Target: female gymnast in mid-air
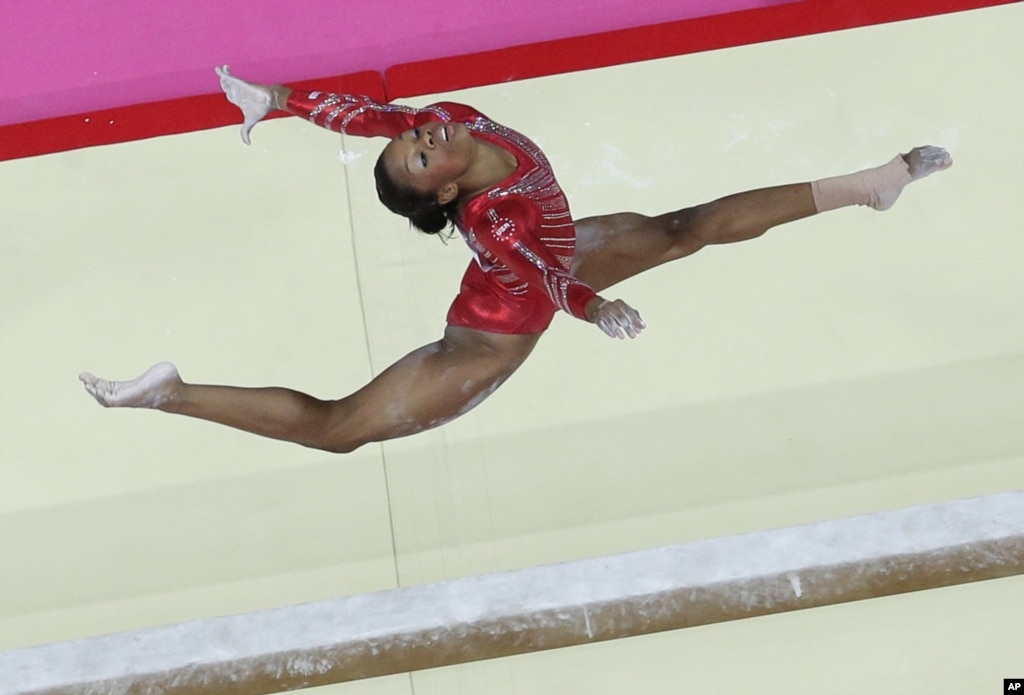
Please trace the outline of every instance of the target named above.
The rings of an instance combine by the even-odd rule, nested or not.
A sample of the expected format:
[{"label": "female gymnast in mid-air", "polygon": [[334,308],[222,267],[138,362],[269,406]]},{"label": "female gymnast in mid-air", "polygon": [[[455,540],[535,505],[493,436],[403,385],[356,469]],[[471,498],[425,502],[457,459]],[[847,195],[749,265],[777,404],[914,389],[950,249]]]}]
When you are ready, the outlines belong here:
[{"label": "female gymnast in mid-air", "polygon": [[357,136],[383,136],[390,139],[375,165],[377,192],[384,205],[425,233],[438,233],[454,225],[474,254],[448,315],[443,338],[406,355],[359,390],[344,398],[325,401],[285,388],[249,388],[185,383],[172,363],[159,363],[132,381],[110,381],[85,373],[80,377],[89,393],[103,406],[144,407],[205,419],[258,434],[332,452],[350,452],[364,444],[410,435],[444,424],[473,408],[500,386],[526,360],[558,309],[593,324],[610,337],[636,337],[645,326],[639,314],[623,300],[608,300],[599,294],[623,280],[661,264],[693,254],[705,246],[750,240],[781,224],[853,204],[888,210],[906,185],[953,164],[946,150],[932,146],[915,148],[879,167],[843,176],[750,191],[653,217],[629,212],[573,220],[566,199],[543,152],[531,140],[465,105],[443,102],[420,109],[374,102],[364,97],[294,90],[244,82],[223,67],[216,70],[227,99],[239,107],[243,115],[242,140],[248,145],[250,129],[274,110],[286,111],[330,130]]}]

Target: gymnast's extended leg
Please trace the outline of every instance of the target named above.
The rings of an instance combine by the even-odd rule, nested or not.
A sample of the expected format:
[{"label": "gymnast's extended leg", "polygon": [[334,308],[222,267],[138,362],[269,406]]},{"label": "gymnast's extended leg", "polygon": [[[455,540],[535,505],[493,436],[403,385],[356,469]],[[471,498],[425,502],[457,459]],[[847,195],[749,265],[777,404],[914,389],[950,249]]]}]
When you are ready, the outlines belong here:
[{"label": "gymnast's extended leg", "polygon": [[707,245],[731,243],[756,238],[775,226],[830,210],[851,205],[865,205],[882,211],[891,207],[907,184],[951,166],[952,160],[943,148],[921,147],[894,159],[882,166],[848,175],[810,182],[760,189],[732,195],[712,202],[653,217],[632,213],[621,213],[577,220],[577,248],[573,266],[573,274],[599,292],[620,281],[663,263],[690,255]]},{"label": "gymnast's extended leg", "polygon": [[338,400],[322,400],[285,388],[248,388],[183,383],[174,364],[164,362],[154,366],[138,378],[128,381],[110,381],[85,373],[80,377],[89,393],[102,405],[116,407],[143,407],[200,418],[265,436],[337,453],[349,452],[366,443],[411,435],[444,424],[473,408],[505,381],[529,355],[541,335],[502,335],[449,326],[441,340],[409,353],[354,394]]}]

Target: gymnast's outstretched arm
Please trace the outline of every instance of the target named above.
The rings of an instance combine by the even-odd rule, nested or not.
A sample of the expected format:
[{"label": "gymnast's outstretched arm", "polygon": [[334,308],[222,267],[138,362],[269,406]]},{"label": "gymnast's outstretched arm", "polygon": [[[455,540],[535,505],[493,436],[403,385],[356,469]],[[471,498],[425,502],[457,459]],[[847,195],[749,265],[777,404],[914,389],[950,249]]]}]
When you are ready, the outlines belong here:
[{"label": "gymnast's outstretched arm", "polygon": [[281,85],[266,85],[247,82],[230,74],[228,66],[222,66],[215,69],[226,97],[242,111],[243,119],[241,134],[243,142],[250,145],[250,132],[255,125],[275,110],[284,111],[331,131],[362,137],[380,137],[395,138],[421,121],[448,120],[447,109],[474,111],[468,107],[456,104],[439,105],[422,109],[394,104],[379,103],[369,97],[351,94],[335,94],[327,92],[306,92]]}]

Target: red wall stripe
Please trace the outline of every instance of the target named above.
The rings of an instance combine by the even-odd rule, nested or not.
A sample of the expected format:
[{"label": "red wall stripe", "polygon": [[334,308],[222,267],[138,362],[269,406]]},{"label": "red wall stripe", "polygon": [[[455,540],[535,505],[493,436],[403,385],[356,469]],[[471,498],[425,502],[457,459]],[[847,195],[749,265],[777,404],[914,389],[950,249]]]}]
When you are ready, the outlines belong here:
[{"label": "red wall stripe", "polygon": [[[495,50],[470,55],[395,65],[382,76],[376,72],[363,72],[295,83],[295,87],[365,94],[380,101],[454,90],[710,50],[1020,2],[1020,0],[805,0],[795,3]],[[144,104],[0,127],[0,161],[219,127],[239,122],[237,110],[218,93]]]},{"label": "red wall stripe", "polygon": [[[21,123],[0,127],[0,161],[59,152],[86,147],[118,143],[208,129],[240,122],[239,111],[219,93],[147,103],[107,110]],[[379,101],[387,101],[382,76],[373,70],[340,76],[310,80],[293,84],[298,88],[364,94]],[[286,114],[274,114],[275,119]]]}]

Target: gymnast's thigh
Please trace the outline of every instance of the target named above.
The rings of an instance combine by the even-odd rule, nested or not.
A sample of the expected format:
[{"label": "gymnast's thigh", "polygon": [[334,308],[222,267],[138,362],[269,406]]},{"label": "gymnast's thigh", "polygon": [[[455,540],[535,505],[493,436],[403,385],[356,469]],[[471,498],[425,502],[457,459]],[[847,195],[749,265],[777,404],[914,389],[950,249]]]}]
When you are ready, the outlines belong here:
[{"label": "gymnast's thigh", "polygon": [[337,403],[339,416],[333,429],[335,436],[350,448],[371,441],[380,441],[414,434],[446,423],[469,411],[493,393],[526,359],[542,334],[498,334],[456,326],[447,326],[443,339],[414,350],[389,367],[359,391]]},{"label": "gymnast's thigh", "polygon": [[667,262],[693,253],[702,247],[703,243],[695,232],[691,210],[681,210],[674,213],[653,217],[630,212],[584,218],[576,221],[576,246],[572,269],[573,275],[599,292],[625,279]]}]

